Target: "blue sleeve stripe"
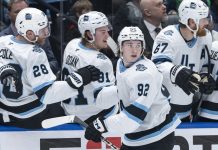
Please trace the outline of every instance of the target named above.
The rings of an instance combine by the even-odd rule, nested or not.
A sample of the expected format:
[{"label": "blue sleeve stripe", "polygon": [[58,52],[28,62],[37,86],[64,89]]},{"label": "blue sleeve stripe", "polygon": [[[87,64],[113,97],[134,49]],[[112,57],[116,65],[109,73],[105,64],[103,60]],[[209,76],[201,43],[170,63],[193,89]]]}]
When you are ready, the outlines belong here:
[{"label": "blue sleeve stripe", "polygon": [[135,103],[132,104],[127,107],[126,107],[123,109],[125,113],[128,117],[133,119],[134,120],[139,123],[142,123],[145,118],[147,114],[146,110],[147,111],[148,109],[144,106],[140,104],[135,102]]},{"label": "blue sleeve stripe", "polygon": [[133,105],[145,111],[146,112],[148,112],[149,109],[145,106],[139,103],[135,102],[131,105]]},{"label": "blue sleeve stripe", "polygon": [[143,122],[143,121],[129,113],[124,109],[122,111],[126,116],[139,124],[142,124]]},{"label": "blue sleeve stripe", "polygon": [[172,59],[168,57],[164,56],[162,57],[156,58],[152,60],[155,64],[159,64],[165,62],[172,62]]},{"label": "blue sleeve stripe", "polygon": [[44,87],[49,85],[53,83],[54,81],[53,79],[52,81],[46,82],[38,86],[33,89],[34,92],[38,91]]}]

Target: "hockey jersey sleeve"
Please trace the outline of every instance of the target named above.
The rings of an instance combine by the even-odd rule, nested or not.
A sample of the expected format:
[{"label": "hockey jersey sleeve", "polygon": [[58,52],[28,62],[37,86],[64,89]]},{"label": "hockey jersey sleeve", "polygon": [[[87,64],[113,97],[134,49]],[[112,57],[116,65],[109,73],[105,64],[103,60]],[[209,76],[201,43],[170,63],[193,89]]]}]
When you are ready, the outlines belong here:
[{"label": "hockey jersey sleeve", "polygon": [[39,49],[40,50],[30,53],[30,61],[27,61],[26,67],[27,71],[27,79],[31,85],[32,88],[42,103],[48,104],[53,103],[55,103],[66,99],[78,94],[77,90],[73,89],[64,81],[55,81],[56,77],[53,73],[49,65],[48,60],[44,51]]},{"label": "hockey jersey sleeve", "polygon": [[[150,109],[156,98],[158,89],[162,88],[161,87],[161,83],[159,80],[157,83],[157,76],[155,76],[156,74],[146,71],[142,71],[144,72],[138,72],[136,73],[134,78],[130,78],[130,80],[126,81],[130,89],[130,100],[126,100],[128,101],[132,101],[133,102],[129,105],[124,107],[121,106],[122,111],[118,114],[110,117],[105,120],[105,123],[107,127],[108,131],[117,131],[123,133],[129,133],[137,129],[144,121],[146,117],[147,113],[149,113]],[[160,73],[159,72],[159,77],[162,77]],[[158,79],[162,80],[162,78],[158,78]]]},{"label": "hockey jersey sleeve", "polygon": [[104,109],[107,109],[113,106],[114,105],[118,104],[119,100],[119,99],[117,91],[117,86],[113,85],[109,86],[107,86],[101,89],[102,90],[98,93],[95,104],[96,104],[96,107]]},{"label": "hockey jersey sleeve", "polygon": [[[152,57],[151,59],[156,65],[159,71],[163,74],[164,78],[170,79],[170,72],[171,68],[175,65],[173,63],[176,56],[177,52],[173,47],[174,47],[170,41],[170,38],[165,35],[164,33],[160,33],[156,38],[154,42],[152,53]],[[170,32],[169,30],[168,32]]]}]

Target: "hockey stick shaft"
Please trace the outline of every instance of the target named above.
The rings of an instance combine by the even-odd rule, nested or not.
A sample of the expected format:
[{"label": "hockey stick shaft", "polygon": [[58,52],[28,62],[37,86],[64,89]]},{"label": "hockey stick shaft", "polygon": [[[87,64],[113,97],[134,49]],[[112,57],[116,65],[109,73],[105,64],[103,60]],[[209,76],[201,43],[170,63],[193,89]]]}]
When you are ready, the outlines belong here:
[{"label": "hockey stick shaft", "polygon": [[[199,95],[198,98],[198,103],[197,101],[195,105],[194,103],[194,106],[192,110],[194,111],[192,111],[193,117],[191,121],[192,122],[197,121],[199,116],[198,115],[200,108],[202,104],[202,100],[203,102],[202,97],[202,93],[198,92],[197,92],[193,95],[197,94]],[[209,50],[207,45],[205,45],[205,49],[208,57],[208,68],[207,77],[209,78],[211,71],[211,59]]]},{"label": "hockey stick shaft", "polygon": [[[119,148],[118,148],[112,143],[105,138],[106,137],[101,136],[101,138],[102,142],[103,142],[107,145],[111,147],[113,150],[119,150]],[[74,122],[79,124],[86,128],[88,127],[88,124],[86,123],[76,116],[75,115]]]}]

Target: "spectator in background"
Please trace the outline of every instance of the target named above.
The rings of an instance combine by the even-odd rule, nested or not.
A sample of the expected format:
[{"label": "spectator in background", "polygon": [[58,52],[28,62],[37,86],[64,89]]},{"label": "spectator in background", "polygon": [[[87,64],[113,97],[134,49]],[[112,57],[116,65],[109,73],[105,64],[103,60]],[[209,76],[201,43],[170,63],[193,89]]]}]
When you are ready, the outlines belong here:
[{"label": "spectator in background", "polygon": [[[14,35],[14,36],[18,35],[17,30],[15,27],[15,21],[18,13],[23,9],[28,7],[28,5],[29,5],[27,0],[10,0],[8,4],[9,17],[11,22],[11,23],[7,28],[0,32],[0,36],[9,35]],[[54,74],[57,74],[59,70],[60,72],[60,67],[55,57],[54,56],[50,43],[48,38],[46,38],[45,44],[41,45],[40,45],[45,51],[51,68]]]},{"label": "spectator in background", "polygon": [[[70,9],[69,16],[76,21],[78,21],[78,18],[83,14],[93,10],[93,6],[91,2],[89,1],[91,0],[77,0]],[[75,26],[75,24],[67,20],[66,19],[64,23],[65,25],[65,29],[64,27],[65,35],[64,39],[65,43],[67,43],[71,40],[75,38],[79,38],[81,35],[79,31],[77,26]]]},{"label": "spectator in background", "polygon": [[155,38],[162,28],[161,22],[166,18],[166,7],[163,2],[163,0],[141,0],[140,5],[141,10],[143,15],[143,19],[141,19],[138,25],[139,27],[142,31],[143,32],[146,44],[146,48],[144,52],[144,55],[148,58],[150,59],[151,57],[153,44]]},{"label": "spectator in background", "polygon": [[178,11],[178,7],[182,0],[166,0],[166,2],[167,14],[178,14],[177,9]]},{"label": "spectator in background", "polygon": [[113,30],[113,38],[116,42],[118,37],[118,36],[123,27],[128,26],[133,26],[138,24],[139,20],[143,19],[142,18],[142,14],[140,10],[139,3],[140,0],[129,0],[129,2],[127,2],[121,6],[119,10],[118,10],[113,18],[112,22]]},{"label": "spectator in background", "polygon": [[211,14],[213,18],[214,24],[214,30],[218,32],[218,0],[213,0],[211,4],[211,9],[210,7],[211,11]]}]

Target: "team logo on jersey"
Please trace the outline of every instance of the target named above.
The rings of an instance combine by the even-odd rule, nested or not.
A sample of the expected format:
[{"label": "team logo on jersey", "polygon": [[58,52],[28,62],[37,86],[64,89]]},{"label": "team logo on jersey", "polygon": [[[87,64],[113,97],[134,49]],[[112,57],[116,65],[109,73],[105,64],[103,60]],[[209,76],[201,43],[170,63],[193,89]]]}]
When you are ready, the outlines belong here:
[{"label": "team logo on jersey", "polygon": [[147,69],[148,68],[143,65],[143,64],[140,64],[136,65],[136,71],[143,71]]},{"label": "team logo on jersey", "polygon": [[97,54],[97,58],[105,60],[106,59],[108,58],[102,53],[98,53],[100,54]]},{"label": "team logo on jersey", "polygon": [[41,53],[43,50],[37,45],[36,44],[33,48],[33,52],[36,52]]},{"label": "team logo on jersey", "polygon": [[163,33],[166,35],[170,35],[171,37],[174,32],[172,30],[168,30]]}]

